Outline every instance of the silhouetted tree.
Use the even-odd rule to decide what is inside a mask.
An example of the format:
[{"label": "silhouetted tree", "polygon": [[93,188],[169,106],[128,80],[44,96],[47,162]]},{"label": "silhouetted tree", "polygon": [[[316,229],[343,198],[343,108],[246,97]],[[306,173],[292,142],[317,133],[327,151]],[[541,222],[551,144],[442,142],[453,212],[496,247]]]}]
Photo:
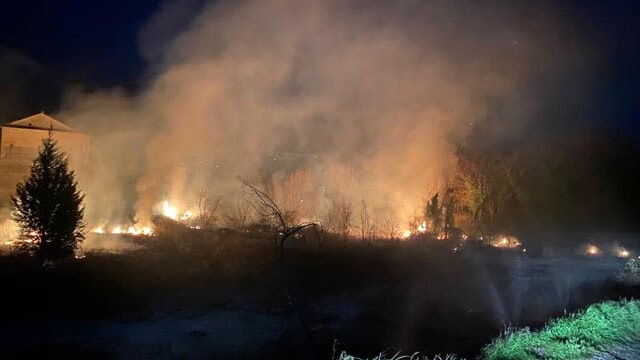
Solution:
[{"label": "silhouetted tree", "polygon": [[375,236],[375,225],[371,216],[368,205],[365,199],[362,199],[358,211],[358,219],[361,238],[361,241],[364,242],[371,239]]},{"label": "silhouetted tree", "polygon": [[431,229],[434,236],[437,236],[440,231],[442,219],[442,208],[439,197],[439,193],[435,193],[428,201],[426,206],[425,213],[425,218],[429,220],[431,224]]},{"label": "silhouetted tree", "polygon": [[197,214],[195,220],[196,226],[202,229],[206,229],[214,225],[218,220],[219,211],[221,207],[222,201],[220,198],[213,197],[206,189],[201,188],[196,191]]},{"label": "silhouetted tree", "polygon": [[20,248],[38,256],[44,262],[73,256],[75,251],[84,239],[84,224],[83,219],[84,213],[83,196],[77,188],[74,172],[69,170],[67,156],[59,151],[56,140],[50,134],[44,140],[37,157],[32,164],[30,176],[17,185],[15,195],[10,198],[14,207],[13,218],[19,227]]},{"label": "silhouetted tree", "polygon": [[273,196],[262,190],[252,183],[244,179],[240,178],[245,194],[250,198],[250,202],[261,220],[267,222],[276,232],[280,250],[280,261],[284,260],[284,245],[287,239],[301,232],[305,229],[311,227],[317,227],[321,224],[312,221],[298,222],[297,215],[290,212],[286,212],[281,209],[278,204],[274,201]]},{"label": "silhouetted tree", "polygon": [[249,227],[251,223],[255,220],[253,215],[252,208],[250,203],[246,201],[240,201],[238,202],[229,204],[224,214],[225,225],[237,231],[246,231]]},{"label": "silhouetted tree", "polygon": [[398,238],[400,230],[399,227],[400,222],[397,216],[393,213],[389,213],[384,217],[382,221],[383,235],[388,239],[392,240]]},{"label": "silhouetted tree", "polygon": [[336,193],[328,197],[329,201],[329,205],[325,217],[325,224],[328,228],[328,230],[337,234],[343,241],[347,241],[351,232],[352,222],[352,209],[351,200],[347,197],[341,194]]},{"label": "silhouetted tree", "polygon": [[449,240],[450,238],[451,232],[455,225],[454,217],[455,211],[455,200],[452,189],[447,189],[446,195],[443,203],[444,211],[443,209],[444,225],[444,233],[445,239]]}]

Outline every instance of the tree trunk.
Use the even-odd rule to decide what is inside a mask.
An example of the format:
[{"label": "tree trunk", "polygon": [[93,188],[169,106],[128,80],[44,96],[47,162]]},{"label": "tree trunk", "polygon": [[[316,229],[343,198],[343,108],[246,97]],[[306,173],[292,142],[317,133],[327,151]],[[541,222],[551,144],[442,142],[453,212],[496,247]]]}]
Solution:
[{"label": "tree trunk", "polygon": [[289,234],[285,233],[286,234],[283,234],[280,240],[280,261],[283,262],[284,260],[284,244],[286,239],[288,238]]}]

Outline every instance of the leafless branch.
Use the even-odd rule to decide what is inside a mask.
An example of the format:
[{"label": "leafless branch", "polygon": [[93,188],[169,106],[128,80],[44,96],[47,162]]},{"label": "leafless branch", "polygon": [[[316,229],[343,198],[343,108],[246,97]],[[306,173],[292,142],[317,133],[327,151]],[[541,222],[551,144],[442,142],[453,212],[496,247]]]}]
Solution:
[{"label": "leafless branch", "polygon": [[259,188],[251,182],[240,177],[239,179],[243,186],[243,190],[256,212],[264,219],[270,222],[277,231],[280,245],[280,258],[283,259],[284,255],[284,243],[290,236],[300,232],[309,227],[319,226],[317,222],[310,221],[297,223],[294,216],[282,211],[271,195]]}]

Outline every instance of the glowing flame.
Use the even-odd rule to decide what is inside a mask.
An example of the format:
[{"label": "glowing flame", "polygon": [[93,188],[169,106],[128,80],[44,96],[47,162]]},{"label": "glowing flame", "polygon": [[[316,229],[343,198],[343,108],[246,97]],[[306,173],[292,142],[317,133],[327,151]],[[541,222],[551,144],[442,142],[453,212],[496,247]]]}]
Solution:
[{"label": "glowing flame", "polygon": [[[117,225],[112,229],[110,233],[116,235],[125,234],[138,236],[139,235],[149,236],[153,235],[153,231],[152,227],[147,226],[139,227],[133,225],[125,226],[121,225]],[[97,227],[91,230],[92,233],[101,234],[107,234],[103,227]]]},{"label": "glowing flame", "polygon": [[626,258],[630,256],[630,252],[627,250],[623,248],[620,248],[616,250],[616,255],[621,258]]},{"label": "glowing flame", "polygon": [[516,237],[512,236],[501,236],[491,241],[491,245],[498,248],[504,248],[511,249],[519,247],[521,244],[519,240]]},{"label": "glowing flame", "polygon": [[[153,227],[148,225],[142,226],[138,224],[124,223],[126,224],[118,224],[111,228],[111,231],[107,231],[104,225],[97,226],[90,230],[91,233],[100,234],[104,234],[108,233],[118,235],[123,235],[123,234],[135,236],[152,236],[154,233]],[[162,203],[161,214],[166,217],[176,221],[185,221],[194,218],[194,213],[191,209],[186,211],[180,216],[177,207],[172,204],[169,200],[164,200]],[[200,229],[198,226],[190,226],[191,228]]]},{"label": "glowing flame", "polygon": [[412,234],[411,230],[405,229],[407,230],[403,230],[402,234],[402,238],[406,239],[410,238]]},{"label": "glowing flame", "polygon": [[178,218],[178,211],[176,207],[170,204],[171,203],[167,200],[166,199],[163,203],[162,210],[162,214],[166,217],[175,220],[179,219]]},{"label": "glowing flame", "polygon": [[600,254],[600,251],[598,247],[594,245],[589,245],[586,250],[586,254],[588,255],[595,256]]},{"label": "glowing flame", "polygon": [[187,210],[180,218],[181,221],[187,220],[193,218],[193,212],[191,210]]},{"label": "glowing flame", "polygon": [[425,221],[424,221],[417,227],[417,231],[421,233],[425,233],[427,230],[427,225]]},{"label": "glowing flame", "polygon": [[93,228],[90,232],[100,234],[104,234],[105,232],[104,228],[102,227],[97,227]]},{"label": "glowing flame", "polygon": [[139,233],[139,231],[133,226],[129,226],[127,230],[127,233],[133,235],[138,235]]}]

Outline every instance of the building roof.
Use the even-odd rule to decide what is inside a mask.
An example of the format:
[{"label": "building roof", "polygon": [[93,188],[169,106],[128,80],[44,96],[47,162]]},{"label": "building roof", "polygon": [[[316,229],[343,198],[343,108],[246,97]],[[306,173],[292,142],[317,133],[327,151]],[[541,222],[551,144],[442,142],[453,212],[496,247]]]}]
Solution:
[{"label": "building roof", "polygon": [[59,121],[49,116],[43,112],[25,118],[1,125],[1,126],[5,127],[9,127],[30,128],[42,130],[65,131],[71,132],[75,130],[66,125]]}]

